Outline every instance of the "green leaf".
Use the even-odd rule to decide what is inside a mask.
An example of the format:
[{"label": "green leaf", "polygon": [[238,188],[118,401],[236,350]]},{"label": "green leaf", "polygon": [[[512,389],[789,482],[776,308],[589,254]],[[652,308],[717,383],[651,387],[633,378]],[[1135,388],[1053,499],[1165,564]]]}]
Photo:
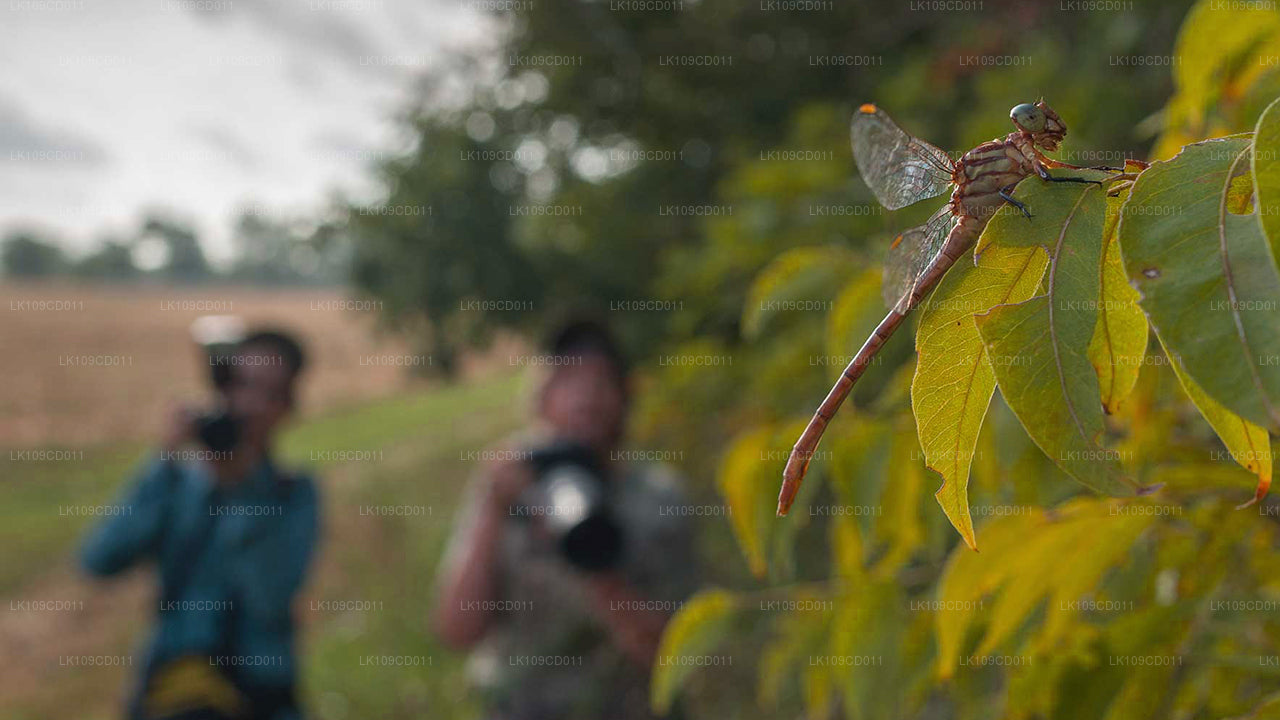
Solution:
[{"label": "green leaf", "polygon": [[1004,398],[1035,443],[1059,467],[1087,487],[1113,495],[1133,494],[1137,485],[1124,474],[1114,453],[1097,444],[1104,427],[1097,377],[1086,355],[1096,323],[1096,305],[1100,290],[1099,272],[1100,246],[1105,220],[1105,196],[1098,187],[1085,184],[1047,183],[1034,177],[1021,183],[1015,193],[1035,216],[1029,221],[1016,213],[1002,212],[992,219],[979,241],[979,251],[987,245],[1045,246],[1051,258],[1045,282],[1046,293],[1016,305],[1003,305],[975,318]]},{"label": "green leaf", "polygon": [[1273,261],[1280,258],[1280,99],[1276,99],[1259,117],[1254,134],[1255,150],[1253,156],[1253,186],[1259,211],[1259,219],[1264,233],[1268,239]]},{"label": "green leaf", "polygon": [[1254,497],[1244,505],[1247,506],[1261,500],[1266,494],[1271,484],[1273,461],[1269,435],[1265,428],[1260,427],[1231,412],[1208,396],[1186,373],[1176,361],[1171,363],[1178,380],[1203,417],[1207,420],[1226,447],[1231,458],[1259,478]]},{"label": "green leaf", "polygon": [[1124,207],[1119,233],[1127,275],[1141,295],[1140,304],[1171,356],[1208,395],[1234,413],[1258,425],[1280,427],[1280,323],[1276,322],[1280,301],[1280,277],[1256,215],[1233,215],[1230,206],[1232,179],[1246,171],[1250,146],[1246,138],[1228,138],[1189,145],[1171,161],[1157,163],[1139,176]]},{"label": "green leaf", "polygon": [[834,246],[804,246],[782,253],[756,276],[749,290],[742,317],[743,335],[748,338],[757,337],[771,323],[786,315],[830,310],[829,298],[849,272],[854,256],[846,249]]},{"label": "green leaf", "polygon": [[947,274],[922,309],[916,339],[918,358],[912,386],[912,404],[920,443],[927,465],[941,475],[943,483],[935,495],[946,516],[970,548],[978,550],[968,504],[969,473],[979,433],[997,383],[973,317],[1000,304],[1023,302],[1035,293],[1049,258],[1040,248],[990,247],[975,263],[966,255]]},{"label": "green leaf", "polygon": [[650,696],[650,704],[656,714],[661,715],[668,713],[680,688],[695,664],[681,659],[705,654],[714,649],[726,633],[736,607],[735,598],[729,593],[718,589],[699,593],[686,602],[665,627],[654,664]]},{"label": "green leaf", "polygon": [[1149,333],[1146,318],[1138,304],[1139,295],[1128,282],[1116,233],[1122,202],[1121,198],[1108,198],[1106,223],[1103,239],[1103,259],[1100,265],[1100,298],[1097,322],[1087,354],[1098,378],[1103,406],[1108,413],[1116,413],[1123,400],[1129,396],[1137,382],[1142,363],[1146,355]]}]

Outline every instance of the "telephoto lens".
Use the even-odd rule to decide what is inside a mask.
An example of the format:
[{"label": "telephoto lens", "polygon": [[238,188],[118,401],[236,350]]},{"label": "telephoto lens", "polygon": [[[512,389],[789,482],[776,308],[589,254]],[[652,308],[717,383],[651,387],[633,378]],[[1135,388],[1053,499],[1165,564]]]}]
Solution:
[{"label": "telephoto lens", "polygon": [[541,504],[545,505],[544,519],[552,538],[565,558],[574,565],[588,571],[603,571],[615,567],[621,559],[624,546],[622,529],[614,517],[609,505],[609,488],[595,455],[589,448],[574,443],[559,443],[532,452],[531,457]]}]

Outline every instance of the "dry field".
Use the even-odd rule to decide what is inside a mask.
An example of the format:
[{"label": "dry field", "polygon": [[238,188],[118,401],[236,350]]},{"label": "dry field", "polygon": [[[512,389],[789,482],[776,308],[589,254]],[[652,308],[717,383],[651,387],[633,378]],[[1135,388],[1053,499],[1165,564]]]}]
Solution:
[{"label": "dry field", "polygon": [[[395,362],[414,355],[404,341],[376,331],[377,310],[350,302],[340,289],[269,289],[234,287],[99,286],[9,283],[0,286],[0,378],[0,448],[81,447],[114,440],[155,438],[168,404],[175,401],[199,402],[206,394],[204,361],[188,330],[194,318],[205,314],[233,314],[252,326],[262,324],[290,329],[305,341],[311,360],[299,407],[303,416],[404,390],[424,383]],[[472,359],[471,367],[491,365],[507,343],[500,343],[489,360]]]}]

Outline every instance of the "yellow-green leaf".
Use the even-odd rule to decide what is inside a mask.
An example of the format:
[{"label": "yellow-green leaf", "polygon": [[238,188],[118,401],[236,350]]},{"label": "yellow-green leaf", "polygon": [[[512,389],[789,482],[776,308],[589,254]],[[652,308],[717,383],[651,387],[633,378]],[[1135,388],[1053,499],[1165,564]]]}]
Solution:
[{"label": "yellow-green leaf", "polygon": [[996,384],[995,375],[987,358],[973,316],[1000,304],[1023,302],[1035,293],[1049,258],[1041,248],[1009,248],[989,247],[975,263],[966,255],[950,270],[922,309],[916,339],[918,359],[910,393],[919,440],[927,465],[942,476],[942,484],[935,496],[947,517],[971,549],[977,549],[968,503],[968,485],[970,468],[980,430]]},{"label": "yellow-green leaf", "polygon": [[855,582],[863,577],[863,545],[859,528],[851,517],[841,514],[832,519],[830,527],[830,535],[832,550],[832,576],[843,581]]},{"label": "yellow-green leaf", "polygon": [[1107,217],[1103,238],[1103,257],[1100,267],[1100,297],[1097,322],[1087,355],[1097,374],[1103,406],[1109,413],[1116,413],[1123,400],[1129,396],[1137,382],[1142,363],[1145,357],[1149,333],[1146,318],[1138,304],[1139,295],[1128,282],[1116,233],[1122,202],[1121,198],[1108,198]]},{"label": "yellow-green leaf", "polygon": [[878,573],[891,573],[904,566],[924,541],[925,529],[921,515],[925,474],[916,439],[910,432],[910,418],[902,416],[896,424],[889,453],[888,471],[881,498],[884,517],[875,524],[876,536],[884,541],[886,550],[875,566]]},{"label": "yellow-green leaf", "polygon": [[735,599],[730,593],[719,590],[702,591],[686,602],[665,627],[654,662],[650,696],[650,704],[656,714],[665,715],[670,709],[681,686],[696,663],[687,661],[692,657],[706,654],[715,648],[726,632],[736,606]]},{"label": "yellow-green leaf", "polygon": [[[966,634],[977,625],[986,597],[993,596],[989,619],[975,653],[981,655],[1000,649],[1039,608],[1044,605],[1043,625],[1029,651],[1048,654],[1071,632],[1080,612],[1074,601],[1093,592],[1108,571],[1124,562],[1135,539],[1161,513],[1150,511],[1116,512],[1125,506],[1109,500],[1083,498],[1046,512],[996,518],[984,526],[984,551],[981,556],[958,549],[953,551],[938,586],[935,626],[938,634],[938,675],[950,678],[961,665]],[[1082,547],[1090,548],[1088,553],[1077,552]]]},{"label": "yellow-green leaf", "polygon": [[748,431],[736,439],[722,457],[718,472],[717,485],[730,510],[731,526],[752,572],[756,577],[763,577],[767,570],[765,551],[765,536],[773,515],[771,507],[775,478],[772,474],[766,475],[763,459],[769,451],[775,432],[770,425]]},{"label": "yellow-green leaf", "polygon": [[1203,417],[1207,420],[1226,447],[1231,459],[1258,477],[1258,481],[1254,496],[1244,505],[1249,505],[1260,500],[1266,495],[1272,480],[1273,457],[1267,430],[1240,417],[1212,399],[1186,373],[1177,361],[1170,363],[1180,383]]},{"label": "yellow-green leaf", "polygon": [[883,317],[884,311],[880,298],[880,291],[883,280],[879,268],[871,267],[846,284],[837,297],[827,318],[826,348],[829,357],[839,357],[849,355],[865,341],[869,333]]},{"label": "yellow-green leaf", "polygon": [[[799,673],[806,662],[805,657],[822,652],[831,633],[832,613],[828,610],[810,611],[806,609],[780,613],[774,623],[774,639],[765,646],[760,654],[757,694],[758,701],[762,707],[776,708],[781,698],[784,685]],[[795,593],[788,599],[798,601],[815,600],[812,594]]]},{"label": "yellow-green leaf", "polygon": [[830,297],[849,272],[853,262],[853,254],[846,249],[835,246],[806,246],[789,250],[776,258],[755,277],[749,290],[742,317],[743,334],[749,338],[758,336],[769,323],[780,317],[800,313],[825,312],[830,309]]},{"label": "yellow-green leaf", "polygon": [[808,717],[818,720],[830,717],[830,707],[833,694],[833,681],[831,669],[828,665],[811,663],[805,667],[803,673],[805,706]]},{"label": "yellow-green leaf", "polygon": [[1200,0],[1188,13],[1178,33],[1175,52],[1180,61],[1172,69],[1178,95],[1186,98],[1186,119],[1195,127],[1204,122],[1201,114],[1208,103],[1217,98],[1229,66],[1260,38],[1272,31],[1276,24],[1275,12],[1257,12],[1215,0]]},{"label": "yellow-green leaf", "polygon": [[1280,692],[1273,692],[1265,697],[1262,702],[1246,714],[1228,720],[1280,720]]},{"label": "yellow-green leaf", "polygon": [[1280,16],[1268,7],[1250,7],[1243,3],[1225,3],[1220,0],[1200,0],[1188,13],[1179,31],[1172,55],[1180,60],[1172,68],[1176,92],[1164,110],[1167,130],[1155,149],[1153,157],[1164,159],[1190,140],[1215,136],[1206,111],[1220,104],[1224,90],[1233,84],[1232,72],[1240,72],[1260,63],[1240,61],[1251,51],[1258,55],[1257,44],[1275,33],[1280,22]]},{"label": "yellow-green leaf", "polygon": [[1031,209],[1034,218],[1029,221],[1014,213],[1002,212],[991,220],[979,241],[979,252],[985,245],[1045,246],[1051,258],[1045,281],[1045,293],[1019,304],[999,306],[975,318],[1003,396],[1036,445],[1061,469],[1086,486],[1111,495],[1134,494],[1138,485],[1123,472],[1116,454],[1099,445],[1104,424],[1097,379],[1086,354],[1096,323],[1101,239],[1105,222],[1105,196],[1098,187],[1087,184],[1047,183],[1033,177],[1018,185],[1016,196]]}]

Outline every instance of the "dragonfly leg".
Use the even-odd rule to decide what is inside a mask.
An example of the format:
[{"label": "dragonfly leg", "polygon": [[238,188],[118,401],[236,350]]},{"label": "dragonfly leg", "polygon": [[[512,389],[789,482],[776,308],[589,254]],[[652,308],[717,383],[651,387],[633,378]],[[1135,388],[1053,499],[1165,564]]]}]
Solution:
[{"label": "dragonfly leg", "polygon": [[1029,220],[1033,217],[1027,208],[1025,204],[1015,199],[1011,194],[1017,183],[1014,183],[1001,188],[998,193],[1001,198],[1016,208]]},{"label": "dragonfly leg", "polygon": [[1092,184],[1105,185],[1105,182],[1100,180],[1091,180],[1083,178],[1067,177],[1060,177],[1051,175],[1045,167],[1042,165],[1037,168],[1039,176],[1045,181],[1056,182],[1063,182],[1086,183]]},{"label": "dragonfly leg", "polygon": [[1052,169],[1071,169],[1075,170],[1086,169],[1098,170],[1114,172],[1123,172],[1124,168],[1103,165],[1093,166],[1077,166],[1062,162],[1056,161],[1044,163],[1045,167]]},{"label": "dragonfly leg", "polygon": [[[1089,166],[1081,167],[1070,165],[1060,164],[1059,167],[1074,169],[1091,169],[1098,170],[1121,173],[1125,172],[1126,167],[1115,167],[1102,165],[1096,166]],[[1146,162],[1130,159],[1127,162],[1134,164],[1143,169],[1147,168],[1150,164]]]}]

